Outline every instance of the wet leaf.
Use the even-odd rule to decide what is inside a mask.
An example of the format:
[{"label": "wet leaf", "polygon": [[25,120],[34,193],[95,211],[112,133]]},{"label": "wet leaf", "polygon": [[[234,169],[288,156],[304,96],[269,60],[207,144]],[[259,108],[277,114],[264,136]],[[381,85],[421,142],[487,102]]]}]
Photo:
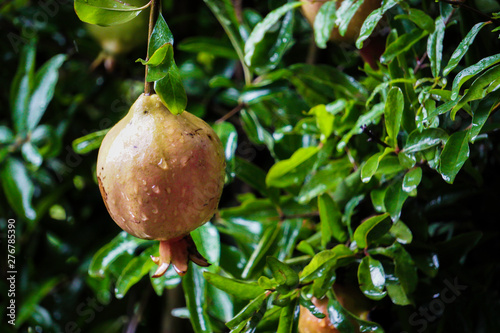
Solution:
[{"label": "wet leaf", "polygon": [[403,191],[410,193],[416,189],[420,183],[420,182],[422,178],[422,170],[419,166],[410,170],[405,174],[402,185]]},{"label": "wet leaf", "polygon": [[281,187],[285,187],[302,182],[306,175],[310,173],[311,168],[315,161],[314,158],[320,149],[317,147],[308,147],[306,148],[299,148],[289,159],[277,162],[276,164],[271,167],[266,177],[266,183],[268,186]]},{"label": "wet leaf", "polygon": [[358,268],[358,275],[359,285],[361,290],[365,296],[371,299],[375,300],[379,300],[385,297],[387,293],[384,289],[385,289],[385,274],[384,269],[380,261],[375,259],[370,256],[367,256],[362,259],[360,264]]},{"label": "wet leaf", "polygon": [[402,92],[399,87],[394,87],[388,92],[384,110],[385,122],[388,138],[389,136],[389,144],[392,148],[397,146],[397,137],[400,129],[404,107],[404,97]]},{"label": "wet leaf", "polygon": [[385,13],[387,11],[396,5],[398,1],[392,0],[383,0],[380,8],[375,10],[370,13],[363,23],[360,30],[360,34],[356,42],[356,48],[361,49],[365,40],[369,38],[380,21]]},{"label": "wet leaf", "polygon": [[451,135],[446,144],[441,155],[441,161],[439,170],[444,180],[449,183],[453,183],[456,176],[469,156],[468,131],[461,131],[455,133]]},{"label": "wet leaf", "polygon": [[322,241],[322,246],[326,246],[332,237],[339,242],[342,243],[346,241],[348,236],[346,229],[342,222],[342,215],[339,208],[335,202],[329,194],[324,194],[318,197],[318,205],[320,216],[321,225]]},{"label": "wet leaf", "polygon": [[204,269],[190,262],[188,270],[185,276],[183,277],[182,282],[187,308],[189,310],[190,318],[193,328],[196,333],[206,333],[213,331],[212,326],[208,312],[207,285],[202,273]]},{"label": "wet leaf", "polygon": [[85,154],[99,148],[103,140],[109,129],[105,129],[100,131],[94,132],[74,140],[72,143],[72,147],[75,152],[79,154]]},{"label": "wet leaf", "polygon": [[75,10],[80,20],[87,23],[100,25],[103,26],[108,26],[120,24],[127,22],[131,20],[141,13],[141,11],[149,6],[149,3],[142,7],[131,6],[122,2],[111,0],[75,0],[74,5]]},{"label": "wet leaf", "polygon": [[206,271],[203,274],[206,280],[211,284],[221,290],[227,293],[235,296],[242,299],[253,299],[259,296],[264,292],[263,288],[256,283],[244,281],[226,277]]},{"label": "wet leaf", "polygon": [[358,226],[354,232],[353,239],[356,241],[358,248],[366,248],[374,241],[386,234],[390,229],[392,225],[389,214],[385,213],[380,215],[374,216],[365,220]]},{"label": "wet leaf", "polygon": [[336,13],[336,1],[326,1],[320,8],[316,16],[314,23],[314,33],[315,41],[318,47],[324,49],[326,48],[326,44],[330,37],[332,30],[335,25],[335,22],[337,18]]}]

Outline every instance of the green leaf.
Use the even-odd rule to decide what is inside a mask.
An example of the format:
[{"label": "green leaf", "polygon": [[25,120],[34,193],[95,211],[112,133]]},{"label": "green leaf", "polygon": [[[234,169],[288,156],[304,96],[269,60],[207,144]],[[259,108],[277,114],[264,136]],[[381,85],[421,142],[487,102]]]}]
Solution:
[{"label": "green leaf", "polygon": [[401,220],[397,220],[393,225],[389,231],[389,232],[392,236],[396,238],[396,241],[402,244],[409,244],[412,242],[413,236],[411,231]]},{"label": "green leaf", "polygon": [[17,133],[25,132],[27,128],[27,120],[28,108],[30,97],[31,87],[33,86],[36,50],[35,41],[30,41],[22,49],[16,74],[11,84],[10,97],[10,105],[14,128]]},{"label": "green leaf", "polygon": [[324,143],[328,139],[333,132],[333,127],[335,115],[327,110],[327,108],[323,103],[314,107],[310,110],[309,114],[314,114],[315,116],[317,125],[320,130],[322,135],[321,139]]},{"label": "green leaf", "polygon": [[281,228],[277,225],[270,225],[264,232],[258,243],[247,262],[244,269],[242,273],[242,278],[248,278],[258,266],[262,263],[264,259],[268,254],[268,253],[279,234]]},{"label": "green leaf", "polygon": [[435,22],[435,29],[433,33],[429,36],[427,46],[427,53],[430,61],[431,67],[431,72],[436,79],[440,74],[442,58],[443,47],[443,43],[445,31],[445,24],[443,16],[439,16]]},{"label": "green leaf", "polygon": [[364,163],[361,169],[361,180],[365,183],[369,182],[378,169],[380,161],[386,154],[387,149],[383,151],[385,152],[380,152],[373,155]]},{"label": "green leaf", "polygon": [[390,185],[387,190],[384,200],[384,204],[387,210],[391,217],[394,222],[398,220],[401,214],[401,211],[404,203],[408,197],[408,193],[403,190],[403,184],[401,180],[397,180],[397,181]]},{"label": "green leaf", "polygon": [[491,22],[482,22],[475,24],[469,32],[465,37],[460,43],[451,56],[449,61],[447,65],[443,71],[443,75],[446,76],[458,65],[461,60],[465,55],[469,49],[470,46],[473,42],[475,38],[482,28]]},{"label": "green leaf", "polygon": [[338,300],[333,297],[329,297],[328,302],[328,316],[330,320],[332,326],[334,326],[339,332],[348,333],[355,333],[355,328],[347,311],[342,306]]},{"label": "green leaf", "polygon": [[22,155],[26,162],[30,163],[31,164],[36,168],[40,167],[43,161],[43,157],[42,156],[36,147],[30,142],[27,142],[22,145],[21,150]]},{"label": "green leaf", "polygon": [[196,333],[204,333],[213,332],[212,326],[208,312],[207,285],[202,273],[204,269],[190,262],[188,270],[182,281],[182,285],[184,292],[187,307],[189,311],[191,323],[195,332]]},{"label": "green leaf", "polygon": [[390,229],[392,225],[389,214],[385,213],[380,215],[374,216],[365,220],[358,226],[354,232],[353,239],[356,241],[358,248],[366,248],[374,241],[386,234]]},{"label": "green leaf", "polygon": [[122,231],[112,240],[96,252],[93,257],[88,270],[90,276],[95,277],[103,277],[106,271],[111,264],[122,256],[128,254],[132,254],[138,246],[144,245],[151,241],[139,239],[130,235],[124,231]]},{"label": "green leaf", "polygon": [[260,295],[247,304],[233,319],[226,323],[226,326],[232,329],[242,322],[252,317],[262,306],[268,295],[266,291]]},{"label": "green leaf", "polygon": [[385,51],[380,58],[381,64],[388,64],[399,55],[406,52],[412,48],[416,43],[429,34],[428,31],[417,29],[413,29],[410,33],[404,34],[400,36],[393,42],[388,45]]},{"label": "green leaf", "polygon": [[449,183],[453,183],[456,176],[469,156],[468,131],[460,131],[452,134],[446,143],[442,152],[440,166],[439,170],[444,180]]},{"label": "green leaf", "polygon": [[[299,298],[300,305],[309,311],[317,318],[322,319],[326,317],[326,315],[317,308],[311,300],[305,297],[303,293],[300,294],[300,300]],[[301,310],[304,311],[306,310]]]},{"label": "green leaf", "polygon": [[420,132],[419,130],[415,130],[410,133],[403,151],[406,154],[424,150],[442,144],[446,143],[448,139],[448,134],[443,130],[439,128],[428,128]]},{"label": "green leaf", "polygon": [[365,0],[344,0],[340,5],[337,12],[337,17],[336,24],[338,25],[339,35],[344,36],[348,29],[348,27],[353,17],[361,6],[362,6]]},{"label": "green leaf", "polygon": [[397,305],[403,306],[412,304],[412,303],[401,284],[396,280],[397,281],[388,280],[386,284],[386,286],[387,292],[393,303]]},{"label": "green leaf", "polygon": [[403,180],[402,187],[403,191],[410,193],[416,189],[420,183],[420,182],[422,178],[422,170],[419,166],[408,171],[405,175]]},{"label": "green leaf", "polygon": [[219,233],[217,229],[211,222],[207,222],[201,226],[191,232],[191,235],[199,252],[210,264],[219,265],[221,247],[220,249],[220,238]]},{"label": "green leaf", "polygon": [[466,93],[453,108],[450,115],[451,119],[454,119],[456,112],[460,109],[464,107],[466,103],[470,102],[475,100],[482,99],[488,94],[499,89],[500,87],[500,65],[491,68],[486,71],[477,78],[474,81]]},{"label": "green leaf", "polygon": [[0,125],[0,144],[9,144],[13,142],[14,140],[14,135],[12,131],[9,127]]},{"label": "green leaf", "polygon": [[342,222],[342,215],[338,206],[333,200],[329,194],[323,194],[318,197],[318,205],[320,216],[321,225],[322,241],[322,246],[326,246],[326,245],[330,240],[332,236],[339,242],[343,243],[347,240],[348,236],[344,226]]},{"label": "green leaf", "polygon": [[392,87],[388,94],[386,101],[384,110],[385,122],[387,132],[390,141],[389,145],[393,147],[397,147],[397,136],[399,132],[401,124],[404,107],[404,97],[402,92],[399,87]]},{"label": "green leaf", "polygon": [[380,261],[375,259],[368,255],[362,259],[360,264],[358,268],[358,279],[360,288],[364,295],[369,298],[375,300],[379,300],[385,297],[387,293],[384,289],[385,289],[385,272],[383,267]]},{"label": "green leaf", "polygon": [[273,275],[279,285],[285,286],[291,289],[296,288],[299,283],[299,275],[291,268],[286,264],[280,261],[276,258],[268,255],[267,259],[267,263],[272,272]]},{"label": "green leaf", "polygon": [[267,186],[284,187],[301,184],[304,179],[310,172],[315,161],[315,157],[320,148],[316,147],[299,148],[289,159],[277,162],[276,164],[271,167],[266,177],[266,182]]},{"label": "green leaf", "polygon": [[52,99],[54,94],[55,86],[58,80],[59,75],[58,71],[66,59],[66,55],[60,54],[53,57],[44,64],[37,72],[34,78],[32,91],[28,107],[27,122],[27,130],[31,131],[35,129],[46,110],[48,105]]},{"label": "green leaf", "polygon": [[432,18],[423,11],[415,8],[410,8],[407,15],[400,15],[396,16],[396,20],[398,18],[406,18],[410,20],[420,28],[429,32],[429,33],[433,33],[435,29],[435,24]]},{"label": "green leaf", "polygon": [[243,299],[253,299],[257,297],[264,292],[263,288],[258,285],[257,283],[244,281],[226,277],[206,271],[203,274],[206,280],[212,285],[221,290],[238,298]]},{"label": "green leaf", "polygon": [[[172,52],[173,46],[172,44],[168,43],[166,43],[161,46],[155,50],[154,50],[148,61],[141,59],[136,60],[136,62],[140,62],[143,65],[148,65],[153,67],[158,66],[164,62],[167,58],[169,51]],[[149,78],[148,81],[150,82],[155,81],[154,79]],[[149,70],[148,75],[150,76],[153,74]]]},{"label": "green leaf", "polygon": [[233,124],[225,121],[220,123],[215,123],[212,127],[220,139],[223,145],[226,163],[226,181],[230,181],[235,177],[236,173],[236,159],[235,155],[237,147],[238,142],[238,134]]},{"label": "green leaf", "polygon": [[328,191],[332,191],[349,175],[352,170],[353,166],[346,156],[345,158],[333,161],[328,164],[322,169],[319,170],[306,180],[299,193],[298,198],[299,203],[304,204],[316,197]]},{"label": "green leaf", "polygon": [[361,49],[365,40],[369,38],[380,21],[385,13],[387,11],[396,5],[398,1],[392,0],[383,0],[380,8],[375,10],[370,13],[363,23],[360,30],[360,34],[356,42],[356,48]]},{"label": "green leaf", "polygon": [[303,271],[300,274],[301,282],[306,283],[312,281],[320,276],[331,267],[335,267],[338,263],[349,262],[354,259],[354,252],[341,243],[332,249],[319,252],[312,259],[308,265],[304,267]]},{"label": "green leaf", "polygon": [[42,285],[36,287],[32,292],[27,295],[23,296],[23,302],[20,307],[15,322],[16,325],[23,325],[33,314],[40,302],[60,283],[62,279],[58,277],[55,277],[42,283]]},{"label": "green leaf", "polygon": [[72,147],[75,152],[79,154],[85,154],[99,148],[105,136],[110,129],[107,129],[91,133],[77,139],[72,142]]},{"label": "green leaf", "polygon": [[138,256],[134,257],[123,269],[116,282],[115,289],[115,296],[119,299],[123,298],[126,294],[129,289],[143,278],[155,265],[150,256],[158,253],[158,246],[151,246],[143,252]]},{"label": "green leaf", "polygon": [[337,146],[337,150],[339,151],[343,150],[352,137],[357,134],[362,134],[364,126],[367,126],[373,123],[377,123],[380,119],[383,114],[384,110],[384,103],[378,103],[371,108],[367,113],[361,115],[357,120],[355,124],[348,133],[343,136],[341,140]]},{"label": "green leaf", "polygon": [[155,82],[155,88],[156,92],[165,106],[169,109],[172,114],[176,115],[180,114],[185,110],[187,103],[187,98],[185,90],[182,81],[179,70],[174,63],[169,69],[165,77]]},{"label": "green leaf", "polygon": [[274,202],[278,202],[278,189],[272,188],[268,188],[266,184],[266,174],[264,170],[254,164],[236,156],[235,161],[235,168],[236,176],[243,181],[259,192],[263,195],[270,198]]},{"label": "green leaf", "polygon": [[270,12],[262,21],[258,23],[252,31],[245,44],[245,48],[244,49],[245,55],[244,59],[246,64],[249,66],[253,66],[253,57],[257,47],[263,41],[266,34],[271,28],[271,27],[277,23],[279,19],[289,11],[293,9],[302,5],[302,2],[291,2],[293,3],[288,3]]},{"label": "green leaf", "polygon": [[240,33],[240,25],[233,5],[230,0],[204,0],[205,3],[209,8],[215,16],[223,28],[229,38],[234,49],[238,55],[238,57],[243,64],[244,62],[244,42],[242,37]]},{"label": "green leaf", "polygon": [[280,315],[278,328],[276,332],[279,333],[291,333],[295,332],[297,326],[299,310],[299,307],[297,303],[298,299],[295,299],[282,309]]},{"label": "green leaf", "polygon": [[8,202],[14,211],[21,217],[25,218],[30,221],[34,221],[37,217],[37,213],[32,205],[32,200],[35,188],[33,183],[24,164],[16,158],[8,158],[3,164],[0,171],[2,186]]},{"label": "green leaf", "polygon": [[121,24],[131,20],[141,13],[141,11],[148,7],[149,3],[141,7],[132,6],[116,0],[75,0],[74,7],[76,13],[80,20],[87,23],[100,25],[103,26],[108,26]]},{"label": "green leaf", "polygon": [[208,37],[191,37],[183,40],[177,45],[177,49],[185,52],[200,53],[202,52],[214,55],[214,56],[219,57],[230,59],[238,59],[238,56],[233,47],[229,43],[218,38]]},{"label": "green leaf", "polygon": [[458,73],[455,77],[453,81],[452,88],[452,92],[451,99],[456,100],[459,95],[461,86],[467,81],[474,76],[478,74],[484,70],[500,62],[500,54],[496,54],[482,59],[475,64],[464,69]]},{"label": "green leaf", "polygon": [[335,24],[337,18],[336,13],[336,1],[326,1],[320,8],[316,16],[314,23],[314,34],[316,45],[320,48],[325,49],[333,28]]}]

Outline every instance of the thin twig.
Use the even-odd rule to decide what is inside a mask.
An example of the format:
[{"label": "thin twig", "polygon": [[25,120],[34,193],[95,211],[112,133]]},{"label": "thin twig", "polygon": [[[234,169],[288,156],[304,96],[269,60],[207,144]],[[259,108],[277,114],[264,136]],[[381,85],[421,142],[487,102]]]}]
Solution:
[{"label": "thin twig", "polygon": [[372,131],[368,129],[366,125],[363,125],[362,128],[363,133],[367,135],[369,138],[368,142],[369,141],[372,141],[386,148],[390,148],[390,146],[386,143],[381,140],[381,139],[374,135]]},{"label": "thin twig", "polygon": [[[149,52],[150,40],[157,20],[161,9],[161,0],[152,0],[151,3],[149,22],[148,36],[147,55],[146,60],[149,60],[150,55]],[[148,70],[149,66],[147,64],[145,67],[145,80],[144,78],[145,86],[144,91],[145,95],[151,95],[155,93],[154,88],[154,82],[148,82],[147,79]]]},{"label": "thin twig", "polygon": [[216,121],[215,123],[218,124],[228,119],[237,113],[242,109],[243,109],[245,105],[244,103],[240,103],[234,108]]}]

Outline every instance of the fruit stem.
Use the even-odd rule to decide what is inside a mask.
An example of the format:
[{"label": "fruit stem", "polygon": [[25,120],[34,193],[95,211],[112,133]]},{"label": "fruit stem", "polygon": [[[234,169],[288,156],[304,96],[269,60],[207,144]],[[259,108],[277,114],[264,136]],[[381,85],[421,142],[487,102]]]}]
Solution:
[{"label": "fruit stem", "polygon": [[[146,60],[149,60],[149,48],[151,36],[152,34],[161,9],[161,0],[151,0],[151,4],[149,22],[148,36],[147,55]],[[145,95],[151,95],[155,93],[154,88],[154,82],[147,82],[147,75],[149,66],[147,64],[145,67],[145,80],[144,78],[145,86],[144,91]]]}]

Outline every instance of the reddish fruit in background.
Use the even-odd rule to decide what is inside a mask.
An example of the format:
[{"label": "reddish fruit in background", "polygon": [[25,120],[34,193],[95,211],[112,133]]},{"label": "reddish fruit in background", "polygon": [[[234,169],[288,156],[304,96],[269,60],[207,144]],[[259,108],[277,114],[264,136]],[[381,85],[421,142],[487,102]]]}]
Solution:
[{"label": "reddish fruit in background", "polygon": [[160,257],[152,259],[160,266],[154,276],[161,276],[172,263],[179,274],[185,274],[189,258],[199,265],[208,265],[205,259],[198,253],[189,233],[209,220],[215,212],[221,195],[224,182],[225,160],[221,141],[211,127],[201,119],[185,111],[178,115],[173,115],[162,103],[158,95],[148,95],[142,94],[132,106],[128,114],[113,127],[106,135],[99,150],[97,165],[97,176],[101,193],[107,208],[112,218],[121,228],[135,237],[160,241]]},{"label": "reddish fruit in background", "polygon": [[[358,36],[362,25],[368,15],[374,10],[380,7],[381,4],[381,0],[365,0],[361,6],[358,9],[352,18],[349,24],[346,32],[344,36],[339,35],[338,27],[333,29],[330,36],[330,40],[336,42],[341,42],[354,43]],[[305,17],[312,26],[314,26],[314,22],[317,14],[322,5],[329,0],[300,0],[304,3],[302,6],[302,11]],[[336,2],[336,7],[339,8],[343,1],[344,0],[332,0]]]},{"label": "reddish fruit in background", "polygon": [[[326,297],[319,299],[313,297],[312,301],[321,312],[327,316],[321,319],[320,319],[315,316],[307,309],[301,306],[299,319],[298,330],[299,333],[341,333],[331,322],[328,313],[328,298]],[[366,321],[369,312],[370,306],[368,301],[356,287],[345,286],[336,283],[333,288],[338,301],[348,311]],[[355,330],[355,332],[359,332],[359,330]]]}]

